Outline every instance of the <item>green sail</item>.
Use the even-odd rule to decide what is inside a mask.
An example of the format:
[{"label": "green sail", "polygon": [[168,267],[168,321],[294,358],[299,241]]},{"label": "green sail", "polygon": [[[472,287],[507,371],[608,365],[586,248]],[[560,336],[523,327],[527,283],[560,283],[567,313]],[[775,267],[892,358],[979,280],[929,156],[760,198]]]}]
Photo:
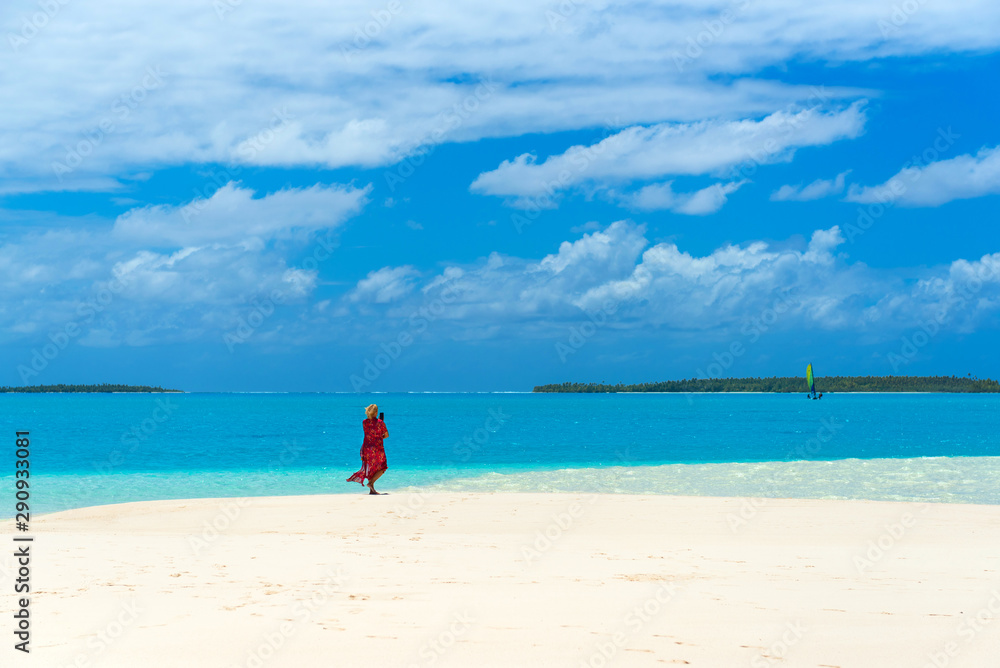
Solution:
[{"label": "green sail", "polygon": [[809,389],[810,392],[815,393],[813,373],[812,367],[811,363],[807,365],[806,378]]}]

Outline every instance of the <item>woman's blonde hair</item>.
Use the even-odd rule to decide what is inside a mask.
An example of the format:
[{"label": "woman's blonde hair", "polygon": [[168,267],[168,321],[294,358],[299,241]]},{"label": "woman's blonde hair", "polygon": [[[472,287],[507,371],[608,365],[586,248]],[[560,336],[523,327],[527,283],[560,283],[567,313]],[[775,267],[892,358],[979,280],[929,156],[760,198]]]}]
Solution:
[{"label": "woman's blonde hair", "polygon": [[378,411],[378,407],[376,404],[372,404],[366,407],[365,412],[368,418],[373,419],[376,417]]}]

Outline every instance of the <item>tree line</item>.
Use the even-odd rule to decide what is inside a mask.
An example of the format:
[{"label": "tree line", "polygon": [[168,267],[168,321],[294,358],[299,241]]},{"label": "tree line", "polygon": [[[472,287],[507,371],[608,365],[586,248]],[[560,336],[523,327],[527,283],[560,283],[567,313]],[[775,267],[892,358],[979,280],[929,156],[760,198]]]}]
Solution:
[{"label": "tree line", "polygon": [[148,393],[181,392],[180,390],[167,389],[157,386],[131,385],[103,383],[101,384],[65,384],[22,386],[0,386],[0,393],[106,393],[119,392]]},{"label": "tree line", "polygon": [[[593,393],[659,392],[808,392],[808,386],[804,377],[752,377],[746,378],[689,379],[632,384],[578,383],[568,382],[535,386],[532,392]],[[996,380],[975,378],[970,375],[965,377],[953,376],[835,376],[815,377],[814,384],[817,392],[1000,392],[1000,383]]]}]

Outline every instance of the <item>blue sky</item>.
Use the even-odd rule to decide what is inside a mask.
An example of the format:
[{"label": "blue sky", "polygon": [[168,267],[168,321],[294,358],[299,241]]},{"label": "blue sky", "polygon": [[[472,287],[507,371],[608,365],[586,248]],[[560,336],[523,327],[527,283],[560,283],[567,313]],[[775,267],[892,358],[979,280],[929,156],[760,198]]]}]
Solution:
[{"label": "blue sky", "polygon": [[7,3],[2,11],[0,173],[1,384],[108,382],[152,383],[192,390],[521,390],[561,380],[636,382],[677,378],[800,374],[811,361],[819,374],[1000,374],[996,345],[1000,316],[1000,133],[998,7],[991,3],[719,2],[622,5],[596,2],[459,4],[445,12],[428,2],[218,2]]}]

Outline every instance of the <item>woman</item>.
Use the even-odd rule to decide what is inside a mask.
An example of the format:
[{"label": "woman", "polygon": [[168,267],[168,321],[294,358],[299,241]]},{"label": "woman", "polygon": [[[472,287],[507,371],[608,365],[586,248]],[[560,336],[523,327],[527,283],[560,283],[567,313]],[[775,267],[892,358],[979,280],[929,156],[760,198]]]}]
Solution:
[{"label": "woman", "polygon": [[378,405],[372,404],[365,409],[367,419],[363,420],[364,439],[360,453],[362,461],[362,468],[346,480],[364,484],[364,478],[368,479],[369,494],[376,495],[381,494],[374,489],[374,482],[379,479],[387,468],[387,462],[382,440],[388,436],[384,422],[376,417],[378,413]]}]

